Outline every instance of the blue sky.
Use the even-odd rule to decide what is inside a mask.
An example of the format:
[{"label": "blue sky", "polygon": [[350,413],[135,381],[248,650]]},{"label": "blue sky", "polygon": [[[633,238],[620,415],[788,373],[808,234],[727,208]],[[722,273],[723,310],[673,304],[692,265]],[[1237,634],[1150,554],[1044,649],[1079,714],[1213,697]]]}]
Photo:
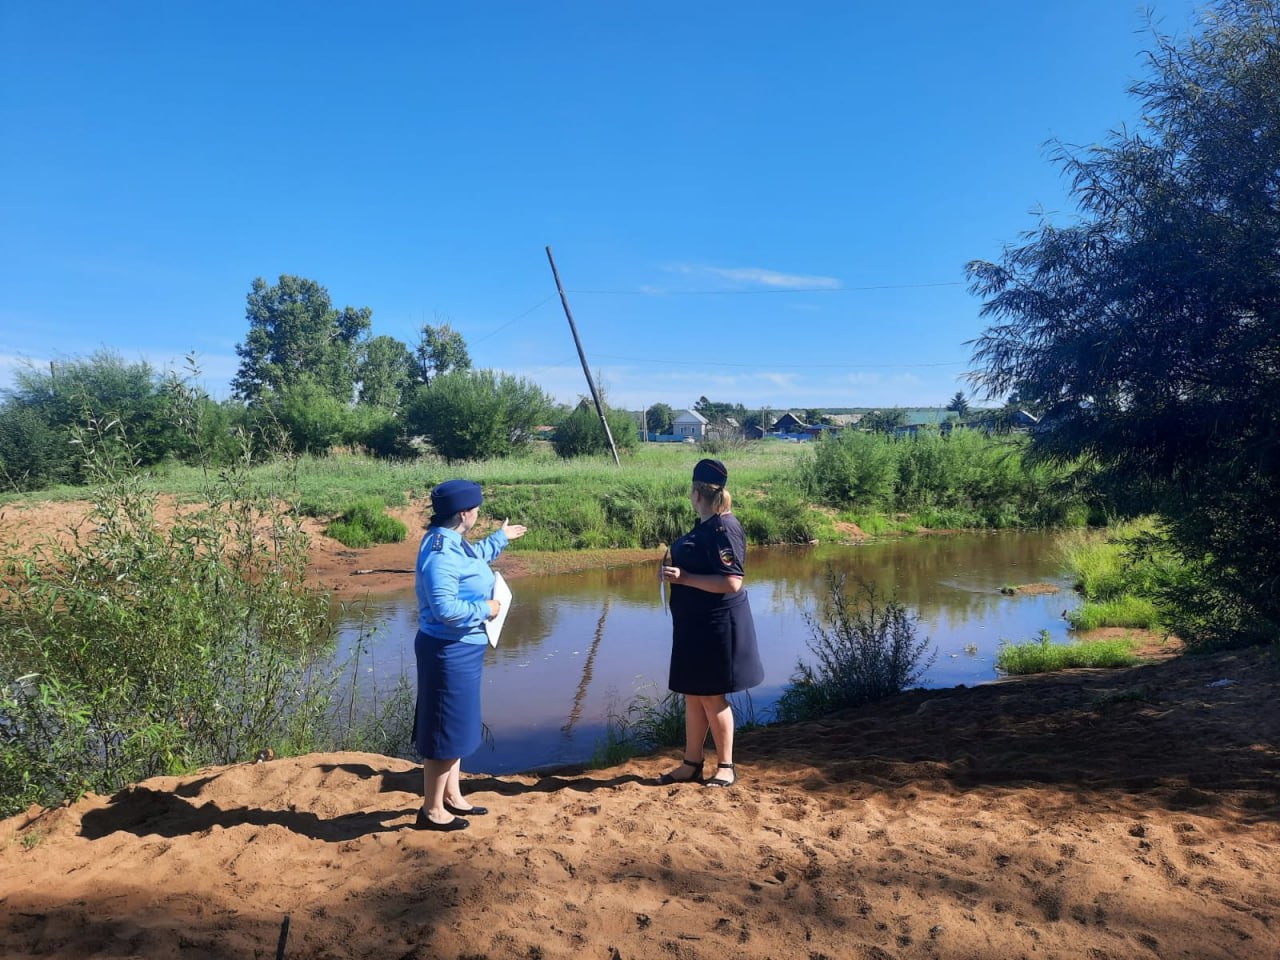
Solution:
[{"label": "blue sky", "polygon": [[[689,405],[700,396],[757,407],[940,405],[959,389],[981,321],[962,274],[968,259],[992,259],[1036,223],[1037,207],[1068,220],[1074,209],[1045,141],[1094,144],[1137,114],[1126,87],[1145,73],[1142,53],[1153,45],[1140,7],[1122,0],[859,3],[633,3],[41,2],[0,1],[0,386],[22,358],[40,364],[108,348],[166,369],[197,350],[209,390],[226,397],[246,330],[245,297],[255,276],[303,275],[326,285],[336,305],[373,308],[373,332],[413,342],[422,323],[450,322],[467,339],[475,365],[518,373],[569,402],[586,388],[543,249],[551,245],[590,361],[617,406]],[[1193,8],[1186,0],[1156,0],[1153,11],[1166,32],[1186,33]]]}]

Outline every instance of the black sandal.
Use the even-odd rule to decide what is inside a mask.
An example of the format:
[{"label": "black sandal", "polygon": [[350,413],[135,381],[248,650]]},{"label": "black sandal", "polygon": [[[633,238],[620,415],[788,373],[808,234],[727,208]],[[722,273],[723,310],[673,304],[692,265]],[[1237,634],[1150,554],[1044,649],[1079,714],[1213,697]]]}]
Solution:
[{"label": "black sandal", "polygon": [[[705,759],[695,762],[684,758],[680,766],[688,766],[695,771],[689,778],[674,777],[675,770],[662,774],[657,781],[661,785],[670,785],[702,781]],[[677,766],[676,770],[681,769]]]},{"label": "black sandal", "polygon": [[704,787],[727,788],[736,785],[737,781],[736,769],[734,763],[717,763],[717,770],[722,769],[727,769],[731,771],[733,775],[733,780],[727,780],[720,777],[715,777],[704,782]]}]

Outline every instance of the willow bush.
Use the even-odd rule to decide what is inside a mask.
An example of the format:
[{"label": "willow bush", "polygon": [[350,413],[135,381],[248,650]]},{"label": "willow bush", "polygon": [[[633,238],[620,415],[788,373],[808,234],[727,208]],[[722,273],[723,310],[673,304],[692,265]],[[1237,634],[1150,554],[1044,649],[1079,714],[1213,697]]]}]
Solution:
[{"label": "willow bush", "polygon": [[928,638],[918,635],[918,619],[895,599],[882,600],[870,583],[850,589],[845,573],[827,569],[827,593],[817,613],[805,615],[811,632],[808,646],[815,659],[812,664],[801,662],[774,710],[778,719],[785,722],[817,718],[839,709],[873,702],[902,692],[918,684],[937,655]]},{"label": "willow bush", "polygon": [[[329,724],[330,680],[314,666],[331,647],[325,596],[303,586],[306,539],[284,490],[250,482],[249,438],[242,437],[243,458],[217,472],[206,471],[203,498],[171,519],[161,518],[158,497],[142,482],[134,451],[117,422],[91,421],[76,436],[93,496],[87,532],[45,544],[33,554],[5,556],[0,599],[0,816],[34,803],[49,805],[90,791],[105,793],[152,775],[181,773],[203,765],[240,762],[269,746],[281,753],[310,748]],[[175,398],[186,415],[199,418],[192,395],[175,384]]]},{"label": "willow bush", "polygon": [[1087,514],[1086,504],[1070,491],[1072,468],[1029,463],[1024,457],[1025,438],[987,435],[978,430],[956,429],[947,434],[923,430],[916,436],[895,437],[852,430],[816,443],[813,457],[798,467],[799,486],[814,500],[841,509],[887,514],[910,513],[923,525],[935,527],[1010,527],[1057,526],[1082,523]]}]

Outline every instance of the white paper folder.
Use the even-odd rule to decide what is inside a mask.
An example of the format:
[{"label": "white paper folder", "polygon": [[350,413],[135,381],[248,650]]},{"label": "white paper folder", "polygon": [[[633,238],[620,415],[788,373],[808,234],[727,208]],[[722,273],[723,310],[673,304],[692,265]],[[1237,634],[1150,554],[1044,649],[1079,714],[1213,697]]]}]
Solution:
[{"label": "white paper folder", "polygon": [[500,603],[500,611],[496,617],[483,623],[491,647],[497,646],[512,600],[512,593],[504,577],[495,571],[495,584],[492,598]]}]

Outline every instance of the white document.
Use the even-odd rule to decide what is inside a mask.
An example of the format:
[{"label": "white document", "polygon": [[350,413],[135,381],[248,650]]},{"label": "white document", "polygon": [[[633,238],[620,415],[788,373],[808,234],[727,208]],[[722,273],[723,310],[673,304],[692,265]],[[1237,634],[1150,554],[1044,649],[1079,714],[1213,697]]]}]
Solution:
[{"label": "white document", "polygon": [[495,584],[492,598],[500,603],[500,611],[496,617],[483,623],[491,647],[496,647],[512,601],[512,593],[504,577],[499,573],[495,571]]},{"label": "white document", "polygon": [[664,614],[669,612],[670,603],[669,600],[669,588],[667,583],[661,575],[662,572],[661,567],[670,565],[671,559],[669,550],[663,552],[665,553],[659,571],[660,595],[660,600]]}]

